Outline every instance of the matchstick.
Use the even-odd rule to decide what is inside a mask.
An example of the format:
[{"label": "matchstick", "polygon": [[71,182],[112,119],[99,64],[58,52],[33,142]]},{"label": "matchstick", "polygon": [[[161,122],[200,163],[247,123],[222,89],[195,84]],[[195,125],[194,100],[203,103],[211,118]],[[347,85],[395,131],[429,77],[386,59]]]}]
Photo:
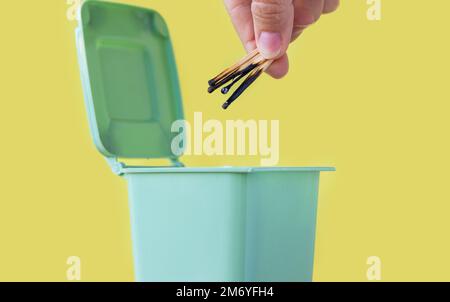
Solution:
[{"label": "matchstick", "polygon": [[250,73],[246,79],[238,88],[232,95],[222,106],[223,109],[227,109],[246,89],[258,79],[263,72],[269,67],[272,62],[273,61],[267,60],[257,68]]},{"label": "matchstick", "polygon": [[212,79],[208,82],[209,86],[215,86],[215,82],[216,84],[222,78],[226,75],[237,70],[239,67],[245,64],[256,57],[259,53],[257,49],[255,49],[255,50],[251,52],[237,63],[221,72],[221,73]]},{"label": "matchstick", "polygon": [[227,94],[233,86],[246,76],[247,77],[231,96],[223,105],[223,109],[227,109],[250,85],[256,81],[265,70],[272,64],[273,60],[268,60],[261,56],[259,52],[255,50],[242,59],[237,63],[221,72],[221,73],[209,81],[208,93],[211,93],[230,82],[232,82],[221,89],[222,94]]}]

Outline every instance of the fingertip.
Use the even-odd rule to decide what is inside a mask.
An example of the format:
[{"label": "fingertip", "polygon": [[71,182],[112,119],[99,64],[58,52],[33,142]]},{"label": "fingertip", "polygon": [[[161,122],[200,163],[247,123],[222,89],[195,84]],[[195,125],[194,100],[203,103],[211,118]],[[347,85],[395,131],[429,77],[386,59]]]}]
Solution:
[{"label": "fingertip", "polygon": [[323,10],[323,14],[326,14],[331,13],[337,10],[340,4],[340,1],[338,0],[326,0],[324,4]]},{"label": "fingertip", "polygon": [[244,42],[244,48],[246,49],[247,53],[249,53],[253,51],[257,48],[256,42],[255,40],[252,40]]},{"label": "fingertip", "polygon": [[291,43],[293,42],[303,33],[304,29],[303,27],[298,27],[296,28],[294,27],[291,39]]},{"label": "fingertip", "polygon": [[285,54],[280,58],[273,62],[266,72],[271,76],[276,79],[280,79],[286,76],[289,70],[289,62],[287,54]]}]

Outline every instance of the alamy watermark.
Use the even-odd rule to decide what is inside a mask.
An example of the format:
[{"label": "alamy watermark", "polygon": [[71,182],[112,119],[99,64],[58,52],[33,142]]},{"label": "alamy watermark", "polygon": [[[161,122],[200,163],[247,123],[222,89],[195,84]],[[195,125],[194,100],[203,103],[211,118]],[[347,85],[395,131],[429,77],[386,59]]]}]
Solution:
[{"label": "alamy watermark", "polygon": [[382,11],[381,0],[367,0],[367,5],[369,6],[367,12],[367,19],[370,21],[380,21],[382,17]]},{"label": "alamy watermark", "polygon": [[71,21],[79,21],[79,9],[85,0],[67,0],[67,4],[69,7],[67,10],[66,15],[68,20]]},{"label": "alamy watermark", "polygon": [[76,256],[70,256],[69,258],[68,256],[66,263],[68,267],[66,271],[66,277],[68,281],[81,281],[81,261],[80,257]]},{"label": "alamy watermark", "polygon": [[188,155],[203,155],[210,156],[231,155],[243,156],[247,155],[260,157],[260,164],[263,166],[273,166],[278,164],[279,160],[279,144],[280,140],[279,133],[280,124],[278,120],[228,120],[223,123],[221,121],[212,119],[204,121],[202,112],[195,112],[193,125],[185,120],[177,120],[172,124],[171,131],[176,134],[171,144],[172,151],[175,156]]},{"label": "alamy watermark", "polygon": [[380,281],[382,277],[381,272],[381,261],[380,257],[376,256],[372,256],[368,257],[367,262],[366,262],[369,266],[366,273],[367,280],[372,281]]}]

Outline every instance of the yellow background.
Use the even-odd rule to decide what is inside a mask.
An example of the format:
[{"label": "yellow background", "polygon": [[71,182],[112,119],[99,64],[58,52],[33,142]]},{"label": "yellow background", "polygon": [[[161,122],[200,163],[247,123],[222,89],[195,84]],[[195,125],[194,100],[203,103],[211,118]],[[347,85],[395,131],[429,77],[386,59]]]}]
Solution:
[{"label": "yellow background", "polygon": [[[339,12],[324,17],[290,48],[291,71],[288,77],[278,82],[265,76],[228,112],[219,109],[222,99],[205,94],[205,81],[244,54],[220,0],[131,0],[122,2],[155,8],[167,19],[175,48],[187,118],[192,119],[193,111],[203,111],[205,119],[279,119],[281,123],[281,165],[336,166],[337,173],[322,174],[320,191],[315,280],[366,280],[367,258],[374,255],[382,259],[382,280],[450,280],[450,217],[449,167],[450,93],[448,87],[450,65],[448,36],[450,0],[435,0],[429,3],[419,0],[383,0],[383,16],[380,22],[369,22],[366,17],[366,0],[344,0]],[[81,256],[83,281],[133,280],[133,274],[126,183],[114,175],[94,147],[89,134],[78,69],[74,39],[75,22],[67,20],[66,13],[69,6],[64,0],[2,1],[0,12],[1,53],[0,60],[1,89],[0,130],[0,281],[66,280],[67,256]],[[191,166],[222,165],[258,165],[259,158],[217,157],[190,157],[183,160]]]}]

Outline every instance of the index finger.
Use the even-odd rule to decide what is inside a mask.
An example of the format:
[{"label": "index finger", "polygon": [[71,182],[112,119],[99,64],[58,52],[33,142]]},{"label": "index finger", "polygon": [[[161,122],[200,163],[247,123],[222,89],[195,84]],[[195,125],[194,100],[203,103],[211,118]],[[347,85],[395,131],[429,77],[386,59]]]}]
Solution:
[{"label": "index finger", "polygon": [[229,14],[235,29],[239,36],[244,46],[248,52],[253,51],[256,47],[254,28],[253,19],[251,10],[251,6],[252,0],[224,0],[225,5]]}]

